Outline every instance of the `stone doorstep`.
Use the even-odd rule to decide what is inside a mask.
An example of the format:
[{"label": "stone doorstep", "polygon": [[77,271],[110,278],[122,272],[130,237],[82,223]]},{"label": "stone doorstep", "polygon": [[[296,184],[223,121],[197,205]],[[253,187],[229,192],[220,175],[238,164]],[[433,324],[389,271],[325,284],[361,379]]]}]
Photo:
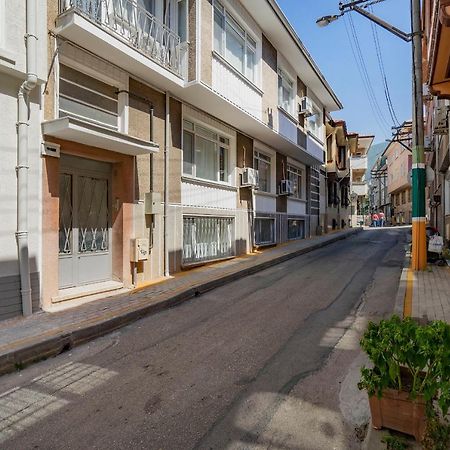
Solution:
[{"label": "stone doorstep", "polygon": [[[255,273],[301,255],[323,247],[356,234],[363,229],[358,228],[341,233],[336,233],[326,239],[311,240],[309,245],[300,246],[292,251],[276,252],[272,259],[265,255],[260,262],[231,270],[213,277],[203,277],[196,275],[196,281],[192,285],[178,286],[164,293],[167,297],[153,302],[150,297],[140,303],[123,308],[112,309],[108,317],[97,317],[87,320],[83,311],[83,305],[78,307],[80,320],[71,320],[58,329],[55,323],[55,329],[48,331],[42,329],[37,321],[31,325],[23,325],[28,329],[36,327],[37,333],[15,341],[16,345],[12,342],[3,346],[4,350],[0,352],[0,374],[20,369],[32,363],[58,354],[88,341],[109,333],[144,317],[175,306],[196,296],[235,280]],[[41,315],[41,317],[47,317],[48,312]],[[70,311],[73,318],[75,311]]]}]

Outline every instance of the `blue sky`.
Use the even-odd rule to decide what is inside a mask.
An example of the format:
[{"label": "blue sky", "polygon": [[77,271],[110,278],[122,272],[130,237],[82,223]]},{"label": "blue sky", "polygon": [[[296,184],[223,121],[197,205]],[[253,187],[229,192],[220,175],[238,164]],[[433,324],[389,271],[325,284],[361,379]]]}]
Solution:
[{"label": "blue sky", "polygon": [[[280,6],[343,104],[343,110],[333,114],[334,118],[345,119],[349,130],[363,134],[376,134],[375,142],[381,142],[390,137],[392,121],[386,102],[371,23],[369,20],[354,12],[346,14],[352,18],[374,93],[385,121],[373,112],[360,74],[352,52],[346,28],[352,37],[349,17],[343,17],[324,28],[319,28],[314,22],[321,16],[338,13],[338,0],[277,0]],[[378,26],[377,31],[382,59],[392,102],[397,117],[400,122],[411,117],[411,45],[396,37]],[[373,12],[402,30],[410,32],[410,0],[385,0],[372,6]]]}]

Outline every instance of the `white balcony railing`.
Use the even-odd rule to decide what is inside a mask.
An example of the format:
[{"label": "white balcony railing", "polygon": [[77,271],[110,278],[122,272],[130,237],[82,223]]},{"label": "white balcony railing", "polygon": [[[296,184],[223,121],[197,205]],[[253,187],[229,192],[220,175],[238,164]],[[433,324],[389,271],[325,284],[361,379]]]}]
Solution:
[{"label": "white balcony railing", "polygon": [[351,168],[355,170],[367,170],[368,166],[367,159],[367,157],[351,157],[350,164],[351,164]]},{"label": "white balcony railing", "polygon": [[103,28],[124,40],[129,45],[147,56],[162,66],[180,76],[182,75],[182,65],[185,50],[182,50],[181,42],[178,34],[141,6],[137,4],[135,0],[60,0],[60,14],[74,11]]},{"label": "white balcony railing", "polygon": [[368,187],[366,183],[364,182],[357,182],[353,181],[351,187],[351,192],[356,195],[361,196],[366,196],[368,193]]}]

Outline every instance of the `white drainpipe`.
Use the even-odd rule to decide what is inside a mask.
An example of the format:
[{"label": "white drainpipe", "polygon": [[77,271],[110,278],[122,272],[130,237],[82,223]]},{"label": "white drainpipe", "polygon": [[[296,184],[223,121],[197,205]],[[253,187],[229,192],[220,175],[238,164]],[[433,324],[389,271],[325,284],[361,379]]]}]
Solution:
[{"label": "white drainpipe", "polygon": [[25,36],[26,44],[26,60],[27,72],[26,79],[22,84],[18,93],[18,116],[17,131],[18,135],[17,158],[17,226],[16,237],[18,249],[18,255],[21,286],[22,311],[24,316],[28,316],[32,314],[32,306],[28,240],[28,138],[29,116],[29,95],[37,84],[36,63],[37,38],[36,33],[37,0],[26,0],[26,32]]},{"label": "white drainpipe", "polygon": [[165,121],[164,154],[164,276],[169,277],[169,260],[168,237],[168,215],[169,193],[169,160],[170,138],[170,94],[166,91],[165,100]]}]

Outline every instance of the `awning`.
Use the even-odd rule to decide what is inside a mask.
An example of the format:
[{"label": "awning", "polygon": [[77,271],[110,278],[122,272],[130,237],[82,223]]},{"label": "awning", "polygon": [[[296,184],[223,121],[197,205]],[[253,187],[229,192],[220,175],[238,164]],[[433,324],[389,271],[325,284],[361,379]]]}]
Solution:
[{"label": "awning", "polygon": [[49,136],[86,145],[129,155],[136,155],[154,153],[159,152],[159,146],[153,142],[140,139],[111,129],[70,117],[65,117],[48,121],[42,123],[42,131],[43,135]]}]

